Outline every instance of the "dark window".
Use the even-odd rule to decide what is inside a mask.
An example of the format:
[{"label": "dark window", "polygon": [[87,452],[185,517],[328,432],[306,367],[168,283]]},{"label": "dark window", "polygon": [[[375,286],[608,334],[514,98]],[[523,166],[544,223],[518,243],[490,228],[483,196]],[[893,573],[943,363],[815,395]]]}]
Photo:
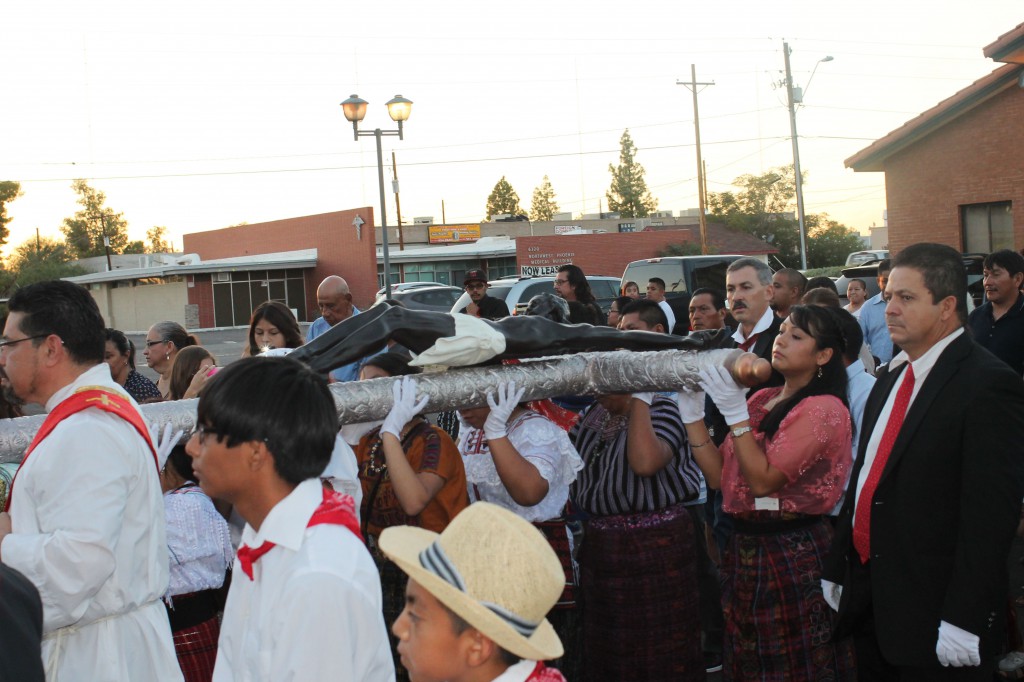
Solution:
[{"label": "dark window", "polygon": [[1011,201],[961,206],[961,224],[963,239],[963,251],[970,253],[988,253],[1003,249],[1014,249],[1013,221]]}]

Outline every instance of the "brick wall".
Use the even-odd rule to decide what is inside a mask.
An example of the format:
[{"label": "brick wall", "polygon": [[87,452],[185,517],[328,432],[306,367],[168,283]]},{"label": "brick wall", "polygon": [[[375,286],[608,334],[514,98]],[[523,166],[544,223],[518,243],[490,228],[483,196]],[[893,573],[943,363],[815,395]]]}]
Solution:
[{"label": "brick wall", "polygon": [[[686,229],[628,233],[617,233],[524,237],[516,239],[516,254],[518,266],[544,266],[571,263],[580,267],[586,274],[597,275],[621,276],[627,264],[633,261],[657,256],[660,249],[670,244],[700,242],[699,229],[695,227]],[[768,252],[764,243],[722,228],[713,229],[709,225],[709,243],[715,248],[717,253],[741,253],[760,256]]]},{"label": "brick wall", "polygon": [[968,113],[886,160],[885,167],[890,251],[894,252],[908,245],[923,241],[940,242],[961,250],[963,244],[960,221],[960,205],[1012,200],[1016,250],[1024,246],[1024,91],[1015,84]]},{"label": "brick wall", "polygon": [[[370,206],[349,210],[233,227],[184,235],[184,251],[198,253],[202,260],[206,260],[316,248],[318,252],[318,265],[306,274],[306,307],[311,320],[318,316],[315,293],[320,282],[329,275],[340,275],[349,282],[355,304],[362,309],[372,303],[378,288],[376,256],[373,234],[374,211]],[[208,305],[201,305],[201,318],[205,325],[207,313],[212,324],[212,297]],[[353,221],[358,214],[365,222],[361,230],[361,239],[357,239]],[[190,292],[189,303],[200,303]]]}]

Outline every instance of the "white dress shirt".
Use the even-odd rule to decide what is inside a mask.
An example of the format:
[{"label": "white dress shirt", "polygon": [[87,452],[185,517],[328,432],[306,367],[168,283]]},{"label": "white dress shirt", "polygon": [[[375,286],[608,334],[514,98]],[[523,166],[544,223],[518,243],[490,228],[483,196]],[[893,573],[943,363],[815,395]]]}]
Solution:
[{"label": "white dress shirt", "polygon": [[[915,380],[913,391],[907,408],[908,412],[932,368],[941,354],[950,343],[964,332],[964,328],[959,328],[936,343],[919,358],[911,363],[905,351],[901,351],[890,362],[889,371],[893,371],[904,363],[910,363],[913,368]],[[897,379],[891,389],[884,406],[876,422],[865,451],[865,460],[860,471],[856,487],[856,500],[858,500],[875,458],[895,402],[895,398],[906,376],[905,370]],[[856,525],[856,514],[853,514],[854,526]]]},{"label": "white dress shirt", "polygon": [[253,564],[253,580],[249,580],[236,561],[220,634],[214,680],[238,682],[247,681],[302,682],[314,680],[342,680],[354,682],[385,682],[395,679],[387,631],[383,619],[379,573],[361,540],[347,528],[328,524],[307,527],[308,521],[324,497],[319,479],[310,479],[301,483],[266,516],[258,532],[246,524],[241,538],[244,544],[257,549],[266,540],[277,545]]},{"label": "white dress shirt", "polygon": [[[163,499],[154,457],[137,431],[120,416],[88,408],[64,419],[33,451],[17,476],[10,512],[13,529],[0,548],[4,563],[22,572],[39,590],[44,609],[44,639],[41,651],[49,680],[182,680],[166,613],[160,598],[168,587],[168,566]],[[79,388],[95,385],[118,393],[134,405],[134,401],[111,378],[108,365],[101,363],[83,373],[75,381],[56,392],[45,405],[49,412]]]},{"label": "white dress shirt", "polygon": [[[771,325],[775,316],[773,310],[769,307],[765,311],[752,330],[751,337],[768,329]],[[742,326],[738,325],[736,330],[731,337],[739,344],[746,342],[747,338],[742,331]]]}]

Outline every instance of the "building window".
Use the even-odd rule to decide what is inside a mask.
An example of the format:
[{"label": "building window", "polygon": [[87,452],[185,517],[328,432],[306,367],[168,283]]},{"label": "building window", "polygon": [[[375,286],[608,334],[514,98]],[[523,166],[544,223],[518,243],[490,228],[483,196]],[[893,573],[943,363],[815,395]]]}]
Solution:
[{"label": "building window", "polygon": [[961,223],[964,251],[970,253],[989,253],[1003,249],[1014,249],[1013,219],[1011,201],[980,204],[961,205]]},{"label": "building window", "polygon": [[300,269],[270,270],[223,272],[214,274],[212,289],[213,294],[214,326],[221,327],[242,326],[248,324],[253,309],[265,301],[274,300],[284,304],[296,312],[298,321],[307,321],[305,297],[305,283]]},{"label": "building window", "polygon": [[502,258],[492,258],[487,261],[487,274],[490,279],[497,279],[518,274],[518,270],[515,257],[504,257]]}]

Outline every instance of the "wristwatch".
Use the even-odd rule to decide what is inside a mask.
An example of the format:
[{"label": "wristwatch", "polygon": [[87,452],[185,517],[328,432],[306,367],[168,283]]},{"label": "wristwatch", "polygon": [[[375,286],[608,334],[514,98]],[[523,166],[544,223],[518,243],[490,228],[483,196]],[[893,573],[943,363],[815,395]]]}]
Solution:
[{"label": "wristwatch", "polygon": [[753,431],[751,426],[747,425],[747,426],[733,428],[731,432],[734,439],[739,437],[749,432]]}]

